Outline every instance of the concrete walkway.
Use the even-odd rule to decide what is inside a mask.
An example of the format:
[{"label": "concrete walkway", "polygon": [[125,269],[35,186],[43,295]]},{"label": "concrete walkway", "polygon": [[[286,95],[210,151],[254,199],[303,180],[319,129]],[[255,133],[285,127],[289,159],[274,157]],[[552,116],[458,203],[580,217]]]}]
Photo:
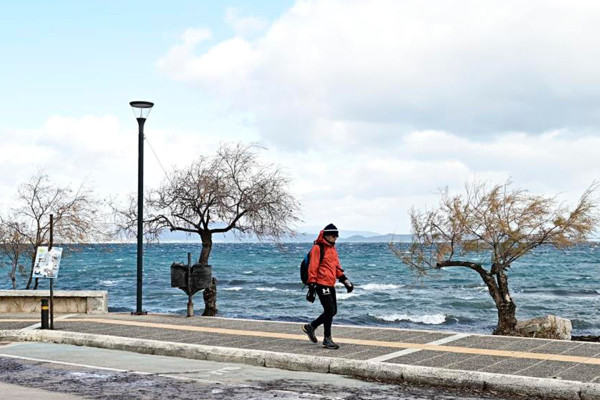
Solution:
[{"label": "concrete walkway", "polygon": [[410,382],[488,390],[560,399],[600,399],[600,344],[594,343],[518,338],[445,332],[333,325],[334,340],[341,346],[340,350],[326,350],[319,344],[312,344],[301,330],[301,324],[267,321],[158,315],[136,316],[112,313],[100,315],[87,315],[83,314],[55,316],[55,330],[38,330],[38,315],[0,315],[0,341],[32,341],[62,343],[123,350],[142,353],[227,362],[239,362],[254,365],[292,370],[340,374],[397,382]]}]

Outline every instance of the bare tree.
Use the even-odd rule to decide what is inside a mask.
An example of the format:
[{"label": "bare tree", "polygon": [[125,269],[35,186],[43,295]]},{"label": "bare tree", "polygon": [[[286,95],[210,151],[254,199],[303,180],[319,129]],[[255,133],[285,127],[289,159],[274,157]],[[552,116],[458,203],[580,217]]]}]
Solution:
[{"label": "bare tree", "polygon": [[10,270],[8,275],[11,280],[12,288],[16,290],[16,280],[17,272],[24,273],[26,268],[20,263],[22,255],[26,254],[28,246],[25,244],[25,240],[19,233],[18,223],[11,221],[7,221],[0,217],[0,253],[6,256],[10,262]]},{"label": "bare tree", "polygon": [[[32,284],[33,265],[35,261],[35,254],[37,247],[48,243],[50,230],[50,214],[54,214],[53,238],[55,243],[80,243],[105,238],[102,224],[104,219],[98,217],[100,203],[93,197],[93,193],[82,184],[79,188],[73,189],[69,186],[59,186],[51,183],[47,175],[39,170],[28,182],[19,186],[15,202],[17,206],[9,211],[9,216],[1,220],[4,230],[16,237],[23,247],[19,247],[20,252],[26,251],[31,259],[31,264],[26,289],[30,289]],[[33,288],[37,289],[37,279]]]},{"label": "bare tree", "polygon": [[530,194],[524,190],[512,187],[510,182],[490,187],[483,182],[475,182],[467,186],[465,194],[451,196],[446,188],[442,193],[439,207],[431,211],[411,210],[413,240],[409,252],[404,253],[393,242],[390,247],[402,261],[423,275],[430,270],[454,267],[468,268],[476,272],[486,285],[498,311],[498,323],[493,334],[516,335],[516,305],[510,294],[507,273],[512,263],[539,246],[550,245],[560,248],[573,245],[583,241],[591,234],[598,221],[596,210],[598,203],[593,197],[598,185],[594,184],[585,190],[575,207],[571,209],[556,202],[555,198]]},{"label": "bare tree", "polygon": [[[199,235],[201,242],[201,249],[198,264],[208,265],[213,243],[213,234],[231,231],[238,235],[254,235],[260,239],[272,239],[276,241],[285,236],[295,234],[290,226],[297,220],[298,202],[287,190],[289,181],[278,168],[261,164],[251,146],[239,145],[222,145],[214,157],[201,157],[187,168],[174,170],[158,189],[150,192],[146,199],[144,224],[145,234],[151,238],[157,239],[165,229]],[[131,198],[128,210],[121,211],[118,226],[131,236],[135,235],[137,213],[135,199]],[[205,309],[203,315],[212,316],[217,314],[216,299],[216,281],[214,278],[211,287],[204,291]]]}]

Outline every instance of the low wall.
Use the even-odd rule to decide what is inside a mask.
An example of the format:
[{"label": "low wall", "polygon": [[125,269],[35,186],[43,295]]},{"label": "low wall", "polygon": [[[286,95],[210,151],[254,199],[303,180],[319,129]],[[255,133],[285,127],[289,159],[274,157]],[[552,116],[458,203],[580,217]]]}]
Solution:
[{"label": "low wall", "polygon": [[[108,291],[76,291],[54,290],[54,313],[89,313],[96,314],[108,312]],[[16,313],[41,312],[41,299],[45,298],[49,299],[50,295],[49,290],[0,290],[0,313]]]}]

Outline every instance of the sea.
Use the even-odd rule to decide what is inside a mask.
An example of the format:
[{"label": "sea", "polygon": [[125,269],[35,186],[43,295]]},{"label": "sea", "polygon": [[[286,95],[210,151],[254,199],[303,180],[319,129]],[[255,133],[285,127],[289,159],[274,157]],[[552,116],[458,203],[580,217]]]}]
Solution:
[{"label": "sea", "polygon": [[[420,278],[391,252],[387,243],[348,243],[336,244],[342,266],[356,288],[348,295],[342,285],[338,286],[338,313],[333,323],[356,325],[372,325],[403,328],[444,330],[458,332],[491,333],[497,323],[497,312],[486,287],[476,272],[455,266]],[[311,305],[305,299],[305,291],[299,277],[299,264],[311,247],[311,243],[214,243],[210,259],[214,276],[218,281],[218,315],[223,317],[302,322],[310,321],[322,311],[318,301]],[[560,250],[550,247],[538,248],[512,265],[508,272],[511,293],[517,306],[517,316],[519,320],[551,314],[571,319],[574,335],[600,335],[600,248],[598,243],[588,243]],[[107,290],[109,298],[109,312],[134,312],[136,305],[136,244],[91,244],[64,247],[58,278],[54,282],[54,290]],[[171,287],[170,267],[173,262],[187,263],[188,252],[195,261],[200,254],[200,244],[191,242],[146,244],[144,248],[143,309],[148,312],[186,315],[187,296],[181,289]],[[0,289],[11,289],[7,266],[0,268]],[[196,314],[201,315],[204,305],[201,291],[193,297]],[[39,289],[49,288],[49,280],[40,280]],[[409,243],[399,243],[401,250],[408,250]],[[24,276],[18,279],[19,288],[24,288]]]}]

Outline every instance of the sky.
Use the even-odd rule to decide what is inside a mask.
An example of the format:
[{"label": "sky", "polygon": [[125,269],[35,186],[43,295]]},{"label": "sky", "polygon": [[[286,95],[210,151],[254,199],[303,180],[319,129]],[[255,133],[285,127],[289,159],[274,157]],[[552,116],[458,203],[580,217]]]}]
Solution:
[{"label": "sky", "polygon": [[435,207],[441,187],[459,193],[473,178],[499,184],[509,179],[518,187],[572,204],[600,174],[600,16],[598,1],[563,0],[399,0],[161,1],[42,1],[0,2],[0,211],[11,207],[18,186],[42,168],[57,183],[77,186],[83,181],[101,197],[123,197],[137,190],[137,124],[128,103],[136,99],[156,103],[145,125],[145,189],[156,188],[172,168],[184,168],[201,155],[211,156],[221,143],[255,143],[260,161],[280,166],[291,179],[290,190],[301,203],[299,231],[309,231],[332,222],[341,230],[402,234],[410,232],[409,210]]}]

